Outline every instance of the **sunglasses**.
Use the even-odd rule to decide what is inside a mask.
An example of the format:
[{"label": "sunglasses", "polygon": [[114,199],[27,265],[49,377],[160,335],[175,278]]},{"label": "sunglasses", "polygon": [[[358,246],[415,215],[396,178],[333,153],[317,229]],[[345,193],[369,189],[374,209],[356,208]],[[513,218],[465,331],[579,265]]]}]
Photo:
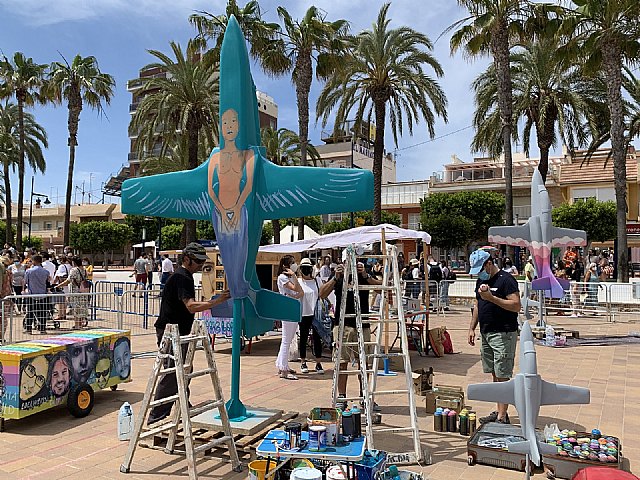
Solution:
[{"label": "sunglasses", "polygon": [[36,375],[36,371],[35,367],[31,364],[30,364],[25,367],[24,372],[26,376],[30,378],[34,378],[35,376],[35,381],[36,385],[40,388],[44,385],[45,379],[43,375]]}]

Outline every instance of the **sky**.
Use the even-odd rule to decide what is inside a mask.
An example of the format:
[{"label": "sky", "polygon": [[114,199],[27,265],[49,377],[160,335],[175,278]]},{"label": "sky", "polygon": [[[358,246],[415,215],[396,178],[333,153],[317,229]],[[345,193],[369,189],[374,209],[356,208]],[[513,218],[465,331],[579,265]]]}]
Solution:
[{"label": "sky", "polygon": [[[116,87],[114,96],[102,115],[85,107],[80,118],[74,180],[74,204],[83,200],[95,203],[102,199],[101,186],[128,161],[129,143],[127,133],[131,95],[126,88],[128,80],[137,78],[139,69],[154,60],[147,50],[152,49],[170,53],[169,41],[177,41],[184,45],[196,32],[188,22],[188,16],[198,9],[217,14],[224,12],[225,0],[57,0],[0,0],[0,52],[10,58],[17,50],[43,64],[61,60],[61,54],[70,61],[76,54],[96,56],[101,70],[115,77]],[[477,75],[487,67],[490,59],[467,60],[460,53],[450,56],[449,35],[441,35],[448,26],[465,16],[455,0],[395,0],[388,11],[392,28],[405,25],[427,35],[435,44],[433,53],[444,69],[445,75],[438,80],[448,98],[448,124],[439,119],[435,125],[436,139],[431,141],[424,121],[414,127],[413,137],[406,131],[395,146],[388,125],[385,134],[386,150],[396,153],[398,181],[425,179],[448,163],[453,153],[466,162],[474,157],[469,147],[473,133],[471,126],[474,106],[470,84]],[[35,192],[50,196],[53,203],[64,203],[68,163],[67,128],[67,105],[57,106],[33,107],[32,112],[48,133],[49,147],[45,152],[47,171],[35,177]],[[283,6],[296,18],[300,18],[312,3],[327,13],[327,20],[344,19],[349,20],[351,32],[355,33],[371,27],[383,2],[378,0],[316,0],[261,0],[260,4],[266,21],[278,21],[276,7]],[[279,108],[278,126],[297,130],[297,113],[294,88],[289,77],[269,78],[254,64],[252,71],[256,87],[274,98]],[[323,86],[314,78],[310,101],[311,110],[310,141],[319,144],[322,125],[315,123],[315,101]],[[31,172],[27,167],[25,198],[29,200]],[[119,201],[108,196],[105,201]],[[15,201],[17,188],[12,188]],[[14,175],[12,186],[18,183]]]}]

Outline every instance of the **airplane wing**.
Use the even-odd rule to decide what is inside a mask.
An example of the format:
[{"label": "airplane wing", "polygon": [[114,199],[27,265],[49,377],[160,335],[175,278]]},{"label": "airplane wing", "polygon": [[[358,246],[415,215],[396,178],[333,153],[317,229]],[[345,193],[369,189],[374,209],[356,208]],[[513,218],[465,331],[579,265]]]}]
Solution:
[{"label": "airplane wing", "polygon": [[207,162],[197,168],[186,171],[174,172],[146,177],[137,177],[126,180],[122,186],[122,213],[154,216],[202,220],[211,220],[210,207],[210,201],[207,191]]},{"label": "airplane wing", "polygon": [[530,229],[528,223],[521,226],[498,226],[489,228],[488,235],[488,240],[490,243],[494,243],[519,246],[522,247],[528,247],[531,241],[530,234]]},{"label": "airplane wing", "polygon": [[467,389],[467,397],[471,400],[494,402],[498,401],[502,403],[515,404],[514,388],[515,384],[514,379],[507,382],[500,382],[476,384],[470,384]]},{"label": "airplane wing", "polygon": [[568,229],[566,228],[552,227],[552,246],[583,246],[587,245],[587,241],[586,232],[582,230]]},{"label": "airplane wing", "polygon": [[576,404],[586,404],[590,403],[590,390],[586,388],[552,383],[542,380],[542,388],[540,405]]},{"label": "airplane wing", "polygon": [[367,170],[332,168],[288,167],[281,167],[265,161],[263,165],[263,174],[256,192],[262,215],[265,220],[292,217],[309,216],[324,213],[335,213],[373,209],[373,174]]}]

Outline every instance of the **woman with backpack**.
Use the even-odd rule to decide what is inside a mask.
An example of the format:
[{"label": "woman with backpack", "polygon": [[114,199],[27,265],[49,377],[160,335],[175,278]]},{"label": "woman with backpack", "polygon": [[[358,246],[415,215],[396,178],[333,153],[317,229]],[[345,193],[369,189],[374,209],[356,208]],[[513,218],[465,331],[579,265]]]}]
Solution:
[{"label": "woman with backpack", "polygon": [[[87,293],[88,289],[88,282],[87,273],[82,261],[79,257],[72,258],[72,267],[66,280],[58,284],[58,287],[64,287],[69,286],[69,290],[71,294],[83,293]],[[86,296],[75,296],[70,299],[71,307],[71,313],[74,318],[74,328],[79,329],[87,326],[88,323],[87,300]]]}]

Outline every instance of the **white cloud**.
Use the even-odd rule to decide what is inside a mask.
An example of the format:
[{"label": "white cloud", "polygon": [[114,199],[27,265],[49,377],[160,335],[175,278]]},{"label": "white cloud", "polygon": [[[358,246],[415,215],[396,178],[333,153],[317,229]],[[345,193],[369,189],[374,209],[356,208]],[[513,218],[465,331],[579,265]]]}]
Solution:
[{"label": "white cloud", "polygon": [[121,0],[0,0],[0,11],[5,10],[23,18],[28,25],[48,25],[71,21],[75,21],[107,17],[115,15],[130,15],[174,22],[178,18],[182,21],[195,10],[217,11],[223,9],[226,2],[222,0],[139,0],[133,1]]}]

